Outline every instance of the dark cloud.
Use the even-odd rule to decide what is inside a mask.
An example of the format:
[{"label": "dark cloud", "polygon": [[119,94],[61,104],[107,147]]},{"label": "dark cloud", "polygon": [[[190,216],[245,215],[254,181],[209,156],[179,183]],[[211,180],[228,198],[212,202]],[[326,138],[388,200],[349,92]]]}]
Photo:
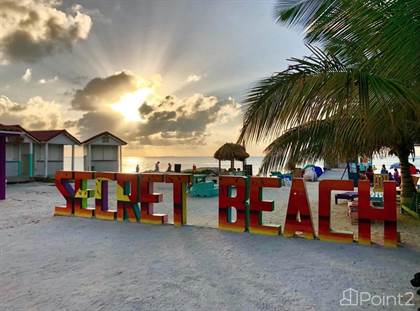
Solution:
[{"label": "dark cloud", "polygon": [[77,41],[86,39],[91,28],[91,18],[86,14],[81,12],[80,8],[73,10],[74,15],[66,13],[57,9],[55,1],[31,1],[29,0],[15,1],[4,0],[0,2],[0,23],[3,27],[0,31],[0,62],[13,62],[17,61],[30,62],[34,62],[50,54],[65,50],[69,50]]},{"label": "dark cloud", "polygon": [[104,78],[96,78],[89,81],[85,87],[76,91],[71,103],[74,109],[85,111],[94,111],[101,108],[102,105],[118,101],[119,98],[126,93],[136,90],[137,86],[135,77],[124,72]]},{"label": "dark cloud", "polygon": [[144,116],[149,114],[149,113],[153,111],[153,107],[147,104],[147,102],[145,102],[139,109],[139,113]]}]

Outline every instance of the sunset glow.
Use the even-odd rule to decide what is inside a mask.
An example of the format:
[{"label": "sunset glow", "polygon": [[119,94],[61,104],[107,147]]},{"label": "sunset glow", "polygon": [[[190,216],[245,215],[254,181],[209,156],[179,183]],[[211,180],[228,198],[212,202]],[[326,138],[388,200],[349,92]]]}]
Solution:
[{"label": "sunset glow", "polygon": [[150,88],[141,88],[134,92],[123,95],[119,101],[111,105],[112,109],[122,114],[126,121],[141,121],[141,116],[139,112],[139,109],[143,103],[144,103],[148,96],[152,94],[153,90]]}]

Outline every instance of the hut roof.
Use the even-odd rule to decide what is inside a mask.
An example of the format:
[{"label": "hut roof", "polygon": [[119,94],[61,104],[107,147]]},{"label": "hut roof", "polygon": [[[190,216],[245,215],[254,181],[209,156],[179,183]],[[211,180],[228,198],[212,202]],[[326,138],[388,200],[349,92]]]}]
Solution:
[{"label": "hut roof", "polygon": [[237,160],[242,161],[249,157],[249,154],[246,152],[245,147],[239,144],[231,143],[226,143],[222,146],[215,152],[214,157],[215,158],[219,160]]},{"label": "hut roof", "polygon": [[78,145],[80,145],[80,141],[64,129],[60,129],[62,130],[45,130],[29,131],[27,132],[38,140],[38,141],[43,142],[47,142],[59,135],[63,134],[69,138],[71,140]]},{"label": "hut roof", "polygon": [[99,137],[104,136],[109,136],[113,138],[117,141],[122,145],[127,145],[127,142],[126,142],[120,138],[108,131],[104,131],[94,136],[89,138],[86,140],[82,142],[82,144],[86,144]]}]

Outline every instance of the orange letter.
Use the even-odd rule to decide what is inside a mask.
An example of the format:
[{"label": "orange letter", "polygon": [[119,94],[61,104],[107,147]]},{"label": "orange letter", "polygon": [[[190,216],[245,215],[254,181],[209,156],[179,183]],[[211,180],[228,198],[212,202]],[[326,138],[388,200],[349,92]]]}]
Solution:
[{"label": "orange letter", "polygon": [[358,189],[359,193],[358,220],[358,241],[360,244],[369,245],[371,244],[371,220],[380,220],[384,221],[384,246],[391,247],[397,247],[397,221],[396,198],[396,186],[394,181],[384,181],[384,208],[379,208],[371,207],[370,202],[370,186],[368,181],[359,181]]},{"label": "orange letter", "polygon": [[167,214],[153,214],[153,204],[158,203],[162,201],[162,194],[157,193],[153,193],[153,182],[164,182],[164,175],[160,174],[140,174],[141,202],[141,222],[148,224],[163,224],[167,222]]},{"label": "orange letter", "polygon": [[274,211],[274,201],[262,201],[263,188],[266,187],[276,188],[281,187],[280,178],[258,177],[251,177],[250,188],[250,217],[249,232],[253,233],[271,235],[279,235],[281,231],[281,226],[275,226],[263,225],[262,220],[262,211]]},{"label": "orange letter", "polygon": [[[310,207],[308,201],[307,194],[304,182],[302,178],[293,179],[292,184],[290,191],[288,206],[285,224],[284,232],[284,236],[289,237],[296,235],[300,235],[307,239],[314,239],[315,236]],[[300,221],[297,219],[299,214]]]},{"label": "orange letter", "polygon": [[[246,221],[246,178],[237,176],[219,176],[219,228],[223,230],[238,232],[243,232],[247,230]],[[237,213],[236,221],[232,223],[231,208],[235,208]],[[231,196],[233,186],[236,186],[236,197]]]},{"label": "orange letter", "polygon": [[320,240],[335,242],[350,243],[353,241],[353,233],[347,232],[341,232],[335,231],[331,229],[331,190],[353,190],[353,182],[349,180],[323,180],[319,182],[319,231],[318,235]]},{"label": "orange letter", "polygon": [[173,201],[174,207],[173,215],[174,226],[181,226],[187,223],[186,195],[186,187],[190,180],[190,175],[182,174],[184,175],[178,174],[168,174],[165,179],[166,183],[173,183]]}]

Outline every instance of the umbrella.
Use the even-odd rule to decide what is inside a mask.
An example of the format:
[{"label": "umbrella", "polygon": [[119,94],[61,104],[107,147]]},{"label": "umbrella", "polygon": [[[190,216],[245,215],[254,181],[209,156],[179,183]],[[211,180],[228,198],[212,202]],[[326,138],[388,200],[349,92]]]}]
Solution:
[{"label": "umbrella", "polygon": [[[400,165],[401,166],[399,162],[397,163],[395,163],[390,166],[391,169],[397,168],[395,169],[400,169]],[[415,166],[414,164],[410,163],[408,164],[411,166]]]}]

